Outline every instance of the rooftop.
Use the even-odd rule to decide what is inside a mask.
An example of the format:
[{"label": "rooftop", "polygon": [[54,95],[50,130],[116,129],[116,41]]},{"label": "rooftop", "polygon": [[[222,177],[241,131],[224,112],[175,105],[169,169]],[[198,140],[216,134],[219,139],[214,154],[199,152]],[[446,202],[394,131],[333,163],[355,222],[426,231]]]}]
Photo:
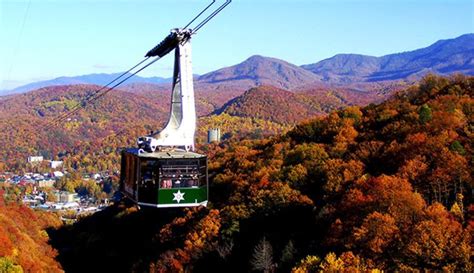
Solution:
[{"label": "rooftop", "polygon": [[127,148],[125,151],[132,154],[136,155],[141,158],[146,158],[167,159],[172,159],[193,158],[202,158],[206,156],[201,154],[200,154],[192,152],[188,152],[184,150],[180,149],[172,149],[161,151],[157,151],[149,153],[148,152],[140,153],[138,148]]}]

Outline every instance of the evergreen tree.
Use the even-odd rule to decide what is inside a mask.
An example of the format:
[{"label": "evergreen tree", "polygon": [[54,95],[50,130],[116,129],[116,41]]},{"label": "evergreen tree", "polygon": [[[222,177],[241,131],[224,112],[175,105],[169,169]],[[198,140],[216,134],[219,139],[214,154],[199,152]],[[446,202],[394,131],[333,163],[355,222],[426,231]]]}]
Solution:
[{"label": "evergreen tree", "polygon": [[463,146],[460,142],[456,140],[456,141],[453,142],[450,147],[451,151],[457,152],[457,153],[461,155],[465,155],[466,152]]},{"label": "evergreen tree", "polygon": [[265,237],[263,237],[254,249],[254,250],[251,261],[251,265],[253,269],[259,271],[263,271],[264,273],[268,273],[273,271],[273,252],[271,244],[267,241]]},{"label": "evergreen tree", "polygon": [[431,120],[432,118],[432,111],[430,107],[426,104],[425,104],[423,105],[422,105],[419,111],[419,119],[422,124],[424,124]]},{"label": "evergreen tree", "polygon": [[282,252],[281,262],[284,263],[289,263],[293,261],[296,252],[296,248],[295,248],[292,240],[289,240],[289,241],[285,247],[284,248]]}]

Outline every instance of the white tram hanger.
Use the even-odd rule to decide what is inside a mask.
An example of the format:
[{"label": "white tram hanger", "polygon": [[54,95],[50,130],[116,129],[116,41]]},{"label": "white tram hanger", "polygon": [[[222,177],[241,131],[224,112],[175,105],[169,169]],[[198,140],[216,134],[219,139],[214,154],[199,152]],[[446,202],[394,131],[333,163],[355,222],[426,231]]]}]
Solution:
[{"label": "white tram hanger", "polygon": [[145,57],[153,57],[157,56],[161,58],[175,49],[175,55],[173,81],[170,112],[170,116],[167,124],[162,131],[138,138],[137,143],[141,153],[146,152],[152,152],[166,148],[180,148],[189,151],[194,151],[194,141],[196,126],[196,117],[191,56],[191,36],[193,35],[232,2],[227,0],[203,20],[192,29],[186,27],[190,25],[215,3],[214,0],[183,28],[172,29],[169,35],[160,43],[148,52]]},{"label": "white tram hanger", "polygon": [[157,51],[166,50],[175,43],[179,43],[175,48],[174,70],[170,112],[170,116],[166,126],[162,131],[138,138],[137,145],[143,150],[149,152],[153,152],[158,149],[159,150],[165,147],[176,147],[185,149],[187,151],[194,151],[194,141],[196,126],[196,117],[194,93],[191,52],[191,30],[187,29],[173,29],[170,35],[158,46],[150,51],[147,55],[155,54],[153,50]]}]

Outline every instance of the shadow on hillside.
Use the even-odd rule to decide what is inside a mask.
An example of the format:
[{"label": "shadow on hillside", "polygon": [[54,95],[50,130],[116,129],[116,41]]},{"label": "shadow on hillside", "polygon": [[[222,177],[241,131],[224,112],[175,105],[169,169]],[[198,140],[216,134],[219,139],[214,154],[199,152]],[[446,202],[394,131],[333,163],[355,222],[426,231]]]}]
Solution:
[{"label": "shadow on hillside", "polygon": [[[194,264],[193,272],[201,272],[205,273],[216,272],[257,272],[252,270],[251,262],[255,247],[264,236],[271,243],[273,250],[273,262],[277,265],[276,272],[290,272],[292,266],[308,253],[315,253],[321,248],[319,238],[322,234],[318,226],[315,225],[314,218],[314,213],[311,207],[293,206],[287,207],[281,207],[278,211],[257,213],[248,219],[241,221],[239,231],[235,236],[233,242],[233,250],[231,255],[224,259],[219,257],[218,253],[214,252],[209,253]],[[294,243],[295,249],[293,252],[293,257],[286,262],[282,261],[283,250],[290,240]]]},{"label": "shadow on hillside", "polygon": [[49,229],[50,243],[59,253],[57,258],[66,272],[141,272],[148,271],[148,267],[151,261],[156,261],[156,255],[161,252],[159,248],[158,234],[162,226],[183,213],[182,209],[161,210],[157,209],[146,209],[130,212],[124,205],[116,205],[105,209],[81,220],[70,226],[64,226],[58,229]]},{"label": "shadow on hillside", "polygon": [[[179,231],[176,231],[178,237],[170,243],[162,245],[159,240],[159,233],[162,227],[177,217],[183,216],[183,209],[143,209],[138,211],[130,209],[123,205],[115,205],[107,208],[88,217],[84,218],[73,225],[49,230],[50,243],[59,253],[57,258],[66,272],[148,272],[150,263],[158,261],[160,253],[182,244]],[[250,263],[255,245],[264,237],[272,242],[274,262],[278,264],[277,272],[288,272],[294,264],[302,258],[305,253],[313,253],[317,252],[322,234],[319,227],[315,225],[314,212],[312,207],[290,206],[280,208],[275,211],[268,211],[255,214],[247,220],[241,221],[239,231],[233,239],[234,246],[231,255],[225,259],[219,256],[216,251],[207,252],[197,261],[192,266],[192,272],[247,272],[251,270]],[[291,239],[299,251],[292,253],[294,257],[286,263],[281,262],[283,250]]]}]

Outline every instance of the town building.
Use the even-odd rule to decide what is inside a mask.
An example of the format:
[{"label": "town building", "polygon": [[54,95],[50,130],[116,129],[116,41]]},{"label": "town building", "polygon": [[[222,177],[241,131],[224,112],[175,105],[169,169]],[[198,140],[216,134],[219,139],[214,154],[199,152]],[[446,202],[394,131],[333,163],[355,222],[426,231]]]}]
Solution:
[{"label": "town building", "polygon": [[60,171],[54,171],[53,173],[54,177],[59,178],[63,177],[64,175],[65,174]]},{"label": "town building", "polygon": [[43,156],[29,156],[28,159],[28,163],[38,163],[43,161],[44,160]]},{"label": "town building", "polygon": [[44,179],[40,180],[37,180],[36,183],[37,187],[44,188],[49,188],[54,187],[54,185],[56,181],[53,179]]},{"label": "town building", "polygon": [[55,194],[57,202],[62,203],[68,203],[78,201],[80,200],[77,193],[75,193],[64,191],[57,191]]},{"label": "town building", "polygon": [[57,168],[62,166],[63,165],[63,161],[55,161],[51,160],[50,163],[50,168],[56,169]]}]

